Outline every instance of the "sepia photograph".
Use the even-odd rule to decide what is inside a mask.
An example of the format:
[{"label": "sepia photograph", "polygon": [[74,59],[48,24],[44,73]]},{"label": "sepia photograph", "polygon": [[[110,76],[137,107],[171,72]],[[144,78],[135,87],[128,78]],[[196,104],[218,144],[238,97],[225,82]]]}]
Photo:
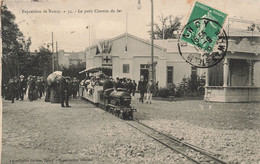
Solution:
[{"label": "sepia photograph", "polygon": [[260,16],[260,0],[98,0],[0,0],[1,5],[0,74],[1,95],[0,106],[1,147],[0,152],[1,164],[84,164],[88,163],[107,164],[131,163],[164,164],[189,164],[193,163],[208,164],[260,164]]}]

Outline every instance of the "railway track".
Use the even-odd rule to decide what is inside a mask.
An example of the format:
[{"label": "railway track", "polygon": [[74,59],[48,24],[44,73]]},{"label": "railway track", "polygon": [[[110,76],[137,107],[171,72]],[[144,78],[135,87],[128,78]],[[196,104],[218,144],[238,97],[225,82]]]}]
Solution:
[{"label": "railway track", "polygon": [[[209,163],[212,164],[226,164],[226,162],[218,158],[220,156],[218,155],[201,148],[191,144],[184,142],[177,138],[164,134],[153,128],[140,122],[138,119],[129,120],[125,120],[119,119],[134,128],[145,134],[151,138],[164,145],[174,151],[181,154],[194,163],[203,164]],[[94,107],[96,107],[95,104]],[[101,109],[105,110],[102,108],[101,108]]]},{"label": "railway track", "polygon": [[125,121],[127,124],[145,134],[151,138],[164,145],[174,151],[179,153],[183,155],[191,161],[195,163],[204,164],[204,163],[221,164],[226,164],[226,162],[225,162],[220,159],[218,159],[218,155],[217,155],[206,150],[182,141],[178,139],[168,135],[162,133],[158,131],[153,128],[146,125],[137,120],[134,120],[130,121]]}]

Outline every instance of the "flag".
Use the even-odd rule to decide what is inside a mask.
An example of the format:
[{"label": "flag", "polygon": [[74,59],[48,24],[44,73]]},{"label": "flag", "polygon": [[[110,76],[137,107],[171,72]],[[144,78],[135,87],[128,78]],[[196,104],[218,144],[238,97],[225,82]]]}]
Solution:
[{"label": "flag", "polygon": [[127,43],[125,46],[125,54],[127,51]]},{"label": "flag", "polygon": [[96,50],[96,55],[100,54],[100,51],[97,45]]},{"label": "flag", "polygon": [[108,53],[110,53],[112,49],[112,45],[110,45]]}]

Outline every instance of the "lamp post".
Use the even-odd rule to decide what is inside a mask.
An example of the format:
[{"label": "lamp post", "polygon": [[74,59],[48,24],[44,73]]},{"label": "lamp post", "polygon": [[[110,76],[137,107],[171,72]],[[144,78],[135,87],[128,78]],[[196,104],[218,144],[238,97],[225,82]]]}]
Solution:
[{"label": "lamp post", "polygon": [[[151,72],[152,76],[151,74],[152,78],[153,83],[154,81],[154,30],[153,26],[154,22],[153,9],[153,0],[151,0],[151,66],[152,74]],[[137,8],[140,9],[141,9],[141,0],[138,0],[138,3]]]},{"label": "lamp post", "polygon": [[53,31],[52,34],[52,45],[51,43],[52,47],[52,72],[56,71],[55,70],[54,65],[54,53],[53,40]]}]

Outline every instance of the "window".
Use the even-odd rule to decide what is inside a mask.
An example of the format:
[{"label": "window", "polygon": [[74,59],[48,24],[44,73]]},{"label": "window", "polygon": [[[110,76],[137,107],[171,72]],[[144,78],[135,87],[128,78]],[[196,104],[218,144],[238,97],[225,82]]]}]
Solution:
[{"label": "window", "polygon": [[129,73],[129,64],[123,64],[123,73]]},{"label": "window", "polygon": [[149,64],[141,64],[140,67],[142,69],[149,69]]},{"label": "window", "polygon": [[173,83],[173,66],[168,66],[167,69],[167,83]]}]

